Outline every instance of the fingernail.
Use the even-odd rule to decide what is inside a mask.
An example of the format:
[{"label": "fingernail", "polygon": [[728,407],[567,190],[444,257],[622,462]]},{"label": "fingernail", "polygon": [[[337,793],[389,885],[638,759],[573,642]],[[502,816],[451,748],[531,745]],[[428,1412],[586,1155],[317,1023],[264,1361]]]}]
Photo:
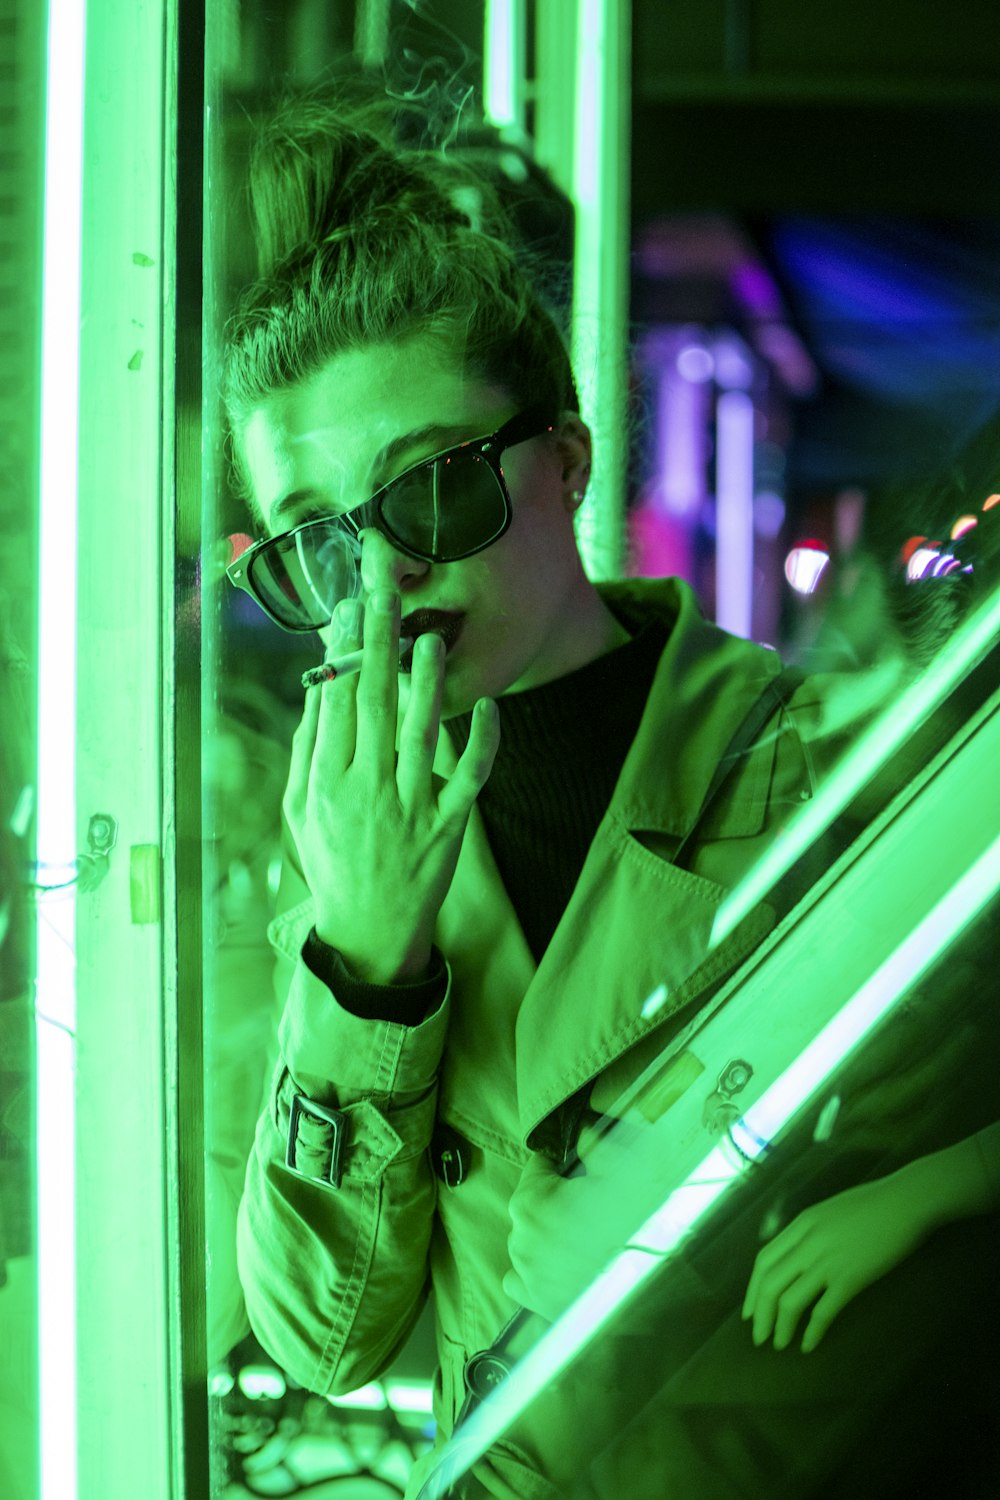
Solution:
[{"label": "fingernail", "polygon": [[393,591],[383,589],[375,592],[372,597],[372,604],[374,609],[382,613],[390,613],[394,610],[397,600],[397,596]]},{"label": "fingernail", "polygon": [[343,602],[338,608],[338,622],[344,634],[356,633],[361,629],[362,615],[361,601],[355,599]]},{"label": "fingernail", "polygon": [[441,637],[435,632],[426,632],[418,637],[416,647],[424,657],[435,658],[442,654],[444,649],[444,643]]}]

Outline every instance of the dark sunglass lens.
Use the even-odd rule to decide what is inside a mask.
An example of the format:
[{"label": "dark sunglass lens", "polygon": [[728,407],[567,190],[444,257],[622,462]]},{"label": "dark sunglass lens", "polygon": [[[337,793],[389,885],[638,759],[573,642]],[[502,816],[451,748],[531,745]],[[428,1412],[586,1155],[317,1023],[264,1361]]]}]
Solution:
[{"label": "dark sunglass lens", "polygon": [[334,607],[341,599],[353,597],[359,593],[360,543],[356,537],[332,520],[312,523],[274,541],[256,556],[251,566],[251,582],[263,603],[281,623],[293,629],[319,628],[329,623]]},{"label": "dark sunglass lens", "polygon": [[383,520],[403,544],[443,560],[468,554],[488,544],[502,531],[505,519],[505,502],[498,480],[486,460],[478,452],[458,453],[436,463],[424,465],[404,476],[387,490],[382,505]]}]

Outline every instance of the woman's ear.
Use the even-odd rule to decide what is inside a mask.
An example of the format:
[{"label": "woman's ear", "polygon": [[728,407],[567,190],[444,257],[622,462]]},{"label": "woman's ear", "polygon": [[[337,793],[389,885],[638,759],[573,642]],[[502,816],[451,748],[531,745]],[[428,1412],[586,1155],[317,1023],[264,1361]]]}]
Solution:
[{"label": "woman's ear", "polygon": [[560,417],[555,436],[561,467],[561,475],[567,507],[574,511],[582,503],[590,477],[592,446],[590,430],[577,412],[563,412]]}]

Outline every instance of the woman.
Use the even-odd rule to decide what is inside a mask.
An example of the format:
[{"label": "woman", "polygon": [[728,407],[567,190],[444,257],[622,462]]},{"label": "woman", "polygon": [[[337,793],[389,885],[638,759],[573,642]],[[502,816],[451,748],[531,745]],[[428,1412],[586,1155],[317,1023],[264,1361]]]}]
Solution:
[{"label": "woman", "polygon": [[[551,1205],[587,1120],[608,1111],[638,1072],[773,926],[781,903],[761,903],[717,949],[708,942],[717,905],[805,798],[834,747],[822,694],[783,675],[776,655],[710,627],[677,580],[591,585],[577,556],[572,519],[587,491],[591,449],[561,337],[509,247],[455,203],[484,203],[437,160],[399,151],[362,126],[310,105],[274,125],[255,158],[252,181],[263,273],[232,323],[225,389],[238,482],[267,536],[229,572],[285,628],[319,631],[334,662],[363,646],[363,666],[308,689],[284,803],[289,838],[279,915],[269,931],[289,974],[279,1064],[251,1157],[240,1220],[239,1261],[251,1321],[260,1341],[299,1382],[322,1392],[348,1391],[379,1375],[401,1347],[433,1289],[441,1367],[434,1411],[443,1438],[462,1407],[465,1360],[492,1340],[520,1303],[551,1311]],[[476,1466],[477,1494],[570,1494],[611,1431],[623,1425],[612,1401],[597,1414],[576,1391],[551,1423],[529,1425]],[[689,1494],[785,1494],[782,1425],[776,1441],[708,1457],[676,1432],[671,1473]],[[552,1280],[563,1306],[600,1264],[605,1248],[572,1233],[561,1237]],[[655,1460],[648,1494],[670,1489]],[[752,1268],[756,1243],[742,1250],[742,1288]],[[850,1422],[838,1407],[837,1442],[850,1442]]]}]

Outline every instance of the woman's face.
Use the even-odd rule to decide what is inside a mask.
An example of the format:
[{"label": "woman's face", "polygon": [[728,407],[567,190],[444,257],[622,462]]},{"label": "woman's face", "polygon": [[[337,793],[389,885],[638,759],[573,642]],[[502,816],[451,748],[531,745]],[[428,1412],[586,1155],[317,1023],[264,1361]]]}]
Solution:
[{"label": "woman's face", "polygon": [[[589,433],[579,417],[567,416],[556,431],[508,449],[502,460],[514,512],[508,532],[484,551],[459,562],[437,564],[410,558],[374,529],[362,533],[362,594],[389,586],[400,595],[403,627],[412,612],[429,608],[461,616],[461,629],[448,651],[442,713],[446,718],[470,709],[478,698],[538,686],[590,661],[625,637],[582,572],[572,524],[573,491],[583,492],[589,470]],[[351,510],[408,467],[452,445],[496,431],[518,411],[517,403],[499,389],[468,379],[427,342],[415,340],[407,344],[350,351],[335,357],[317,375],[272,396],[252,416],[244,432],[243,452],[256,500],[273,535],[289,530],[311,514]],[[376,467],[377,455],[388,443],[413,436],[386,468]],[[311,492],[297,509],[275,514],[281,500],[296,491]],[[400,672],[400,688],[404,706],[409,677]]]}]

